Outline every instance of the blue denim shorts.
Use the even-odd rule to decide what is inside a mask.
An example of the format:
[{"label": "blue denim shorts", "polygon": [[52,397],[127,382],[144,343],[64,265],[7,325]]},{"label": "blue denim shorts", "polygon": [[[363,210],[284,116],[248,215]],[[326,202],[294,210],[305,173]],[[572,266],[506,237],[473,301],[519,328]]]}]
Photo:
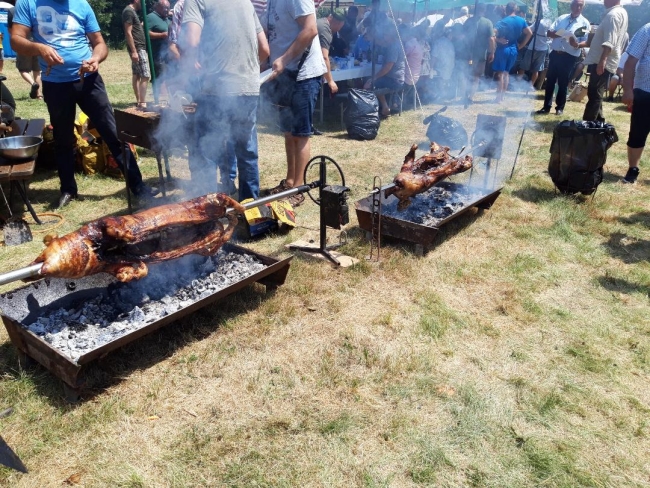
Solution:
[{"label": "blue denim shorts", "polygon": [[279,118],[280,128],[283,133],[289,133],[296,137],[307,137],[312,135],[313,116],[321,86],[321,77],[317,77],[298,81],[292,99],[291,107],[281,107],[279,111]]}]

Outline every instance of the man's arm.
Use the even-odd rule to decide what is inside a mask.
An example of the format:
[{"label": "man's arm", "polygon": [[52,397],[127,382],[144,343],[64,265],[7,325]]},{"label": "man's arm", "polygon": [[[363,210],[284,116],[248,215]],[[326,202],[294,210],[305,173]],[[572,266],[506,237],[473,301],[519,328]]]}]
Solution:
[{"label": "man's arm", "polygon": [[[387,62],[382,65],[382,67],[379,72],[376,73],[374,77],[367,80],[364,86],[365,89],[371,89],[373,82],[382,77],[388,74],[391,70],[395,63],[393,62]],[[432,61],[434,59],[432,56]]]},{"label": "man's arm", "polygon": [[529,28],[531,27],[527,27],[522,30],[524,36],[522,42],[517,45],[517,49],[520,50],[524,48],[527,45],[533,34],[531,29]]},{"label": "man's arm", "polygon": [[200,65],[198,59],[198,47],[200,42],[202,31],[202,27],[198,24],[194,22],[187,22],[183,24],[181,31],[183,54],[181,59],[183,64],[184,69],[190,70],[188,72],[199,69]]},{"label": "man's arm", "polygon": [[35,42],[29,39],[31,32],[30,28],[22,24],[14,23],[11,30],[10,43],[13,50],[22,55],[27,56],[39,56],[45,61],[48,66],[63,64],[64,62],[63,58],[59,55],[55,49],[47,45]]},{"label": "man's arm", "polygon": [[132,61],[138,62],[139,58],[135,45],[132,33],[133,25],[128,22],[123,22],[123,26],[125,34],[125,38]]},{"label": "man's arm", "polygon": [[311,14],[299,17],[295,20],[301,28],[301,30],[296,38],[284,54],[276,59],[273,63],[273,71],[276,75],[282,72],[289,63],[295,59],[301,56],[304,51],[310,46],[313,40],[317,35],[317,27],[315,14]]},{"label": "man's arm", "polygon": [[260,64],[264,63],[270,56],[270,49],[267,38],[264,31],[260,31],[257,35],[258,45],[258,55]]},{"label": "man's arm", "polygon": [[84,60],[80,70],[80,74],[96,72],[99,68],[99,64],[105,60],[108,55],[108,48],[100,32],[88,33],[87,37],[90,43],[92,51],[92,55],[88,60]]},{"label": "man's arm", "polygon": [[633,103],[633,92],[634,80],[636,68],[639,59],[629,54],[627,61],[625,63],[623,71],[623,93],[622,102],[628,106],[628,109],[632,109]]},{"label": "man's arm", "polygon": [[487,62],[490,63],[494,60],[494,56],[496,48],[496,41],[494,36],[493,36],[489,38],[488,47],[488,51]]},{"label": "man's arm", "polygon": [[338,87],[336,83],[333,79],[331,72],[331,66],[329,58],[329,49],[322,47],[321,49],[324,61],[327,68],[327,71],[324,76],[325,79],[330,88],[331,93],[338,93]]},{"label": "man's arm", "polygon": [[163,32],[159,32],[149,31],[149,35],[150,39],[155,40],[160,39],[164,39],[168,38],[168,33],[167,31]]},{"label": "man's arm", "polygon": [[606,61],[612,50],[611,46],[604,45],[602,46],[603,50],[600,59],[597,65],[597,69],[596,71],[598,75],[602,75],[605,71],[605,67]]}]

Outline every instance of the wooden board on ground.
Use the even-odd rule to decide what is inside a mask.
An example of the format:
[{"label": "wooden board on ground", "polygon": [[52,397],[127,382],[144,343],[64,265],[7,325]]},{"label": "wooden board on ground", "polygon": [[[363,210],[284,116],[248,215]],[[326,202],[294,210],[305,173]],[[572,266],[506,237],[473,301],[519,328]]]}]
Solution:
[{"label": "wooden board on ground", "polygon": [[[359,260],[343,254],[334,250],[330,250],[331,255],[339,261],[341,267],[347,268],[359,262]],[[292,246],[306,248],[312,248],[317,251],[319,247],[316,243],[300,240],[284,246],[288,249],[302,252],[298,249],[292,249]],[[304,252],[305,255],[311,256],[324,261],[331,262],[326,256],[318,252],[310,253],[312,252]]]}]

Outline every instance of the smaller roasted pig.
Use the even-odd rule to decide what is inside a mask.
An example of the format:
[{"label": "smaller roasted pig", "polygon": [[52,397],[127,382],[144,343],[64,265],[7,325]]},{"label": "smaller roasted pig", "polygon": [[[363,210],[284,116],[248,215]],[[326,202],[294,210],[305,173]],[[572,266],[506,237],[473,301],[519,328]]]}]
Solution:
[{"label": "smaller roasted pig", "polygon": [[[148,272],[147,263],[175,259],[191,253],[207,256],[216,253],[221,246],[229,240],[238,222],[238,214],[244,214],[245,208],[226,194],[208,194],[188,201],[151,208],[134,214],[116,217],[106,217],[90,222],[79,229],[62,237],[46,236],[45,243],[47,247],[32,264],[43,263],[40,274],[46,276],[69,278],[77,278],[102,272],[113,274],[120,282],[127,282],[145,277]],[[219,220],[225,217],[228,221],[227,229]],[[227,214],[229,208],[235,210]]]},{"label": "smaller roasted pig", "polygon": [[386,198],[392,194],[399,198],[398,209],[403,210],[410,205],[412,197],[427,190],[440,181],[451,175],[466,171],[472,167],[472,157],[455,158],[449,155],[449,147],[441,146],[433,141],[430,146],[430,153],[415,160],[415,152],[418,145],[413,145],[405,158],[399,174],[395,176],[392,187],[387,188],[384,193]]}]

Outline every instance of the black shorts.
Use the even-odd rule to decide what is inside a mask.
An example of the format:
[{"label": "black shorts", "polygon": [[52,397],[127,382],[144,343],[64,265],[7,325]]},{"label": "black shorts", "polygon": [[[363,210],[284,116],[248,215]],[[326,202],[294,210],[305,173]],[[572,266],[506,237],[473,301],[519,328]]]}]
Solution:
[{"label": "black shorts", "polygon": [[644,148],[647,137],[650,132],[650,117],[647,116],[650,111],[650,93],[640,89],[634,89],[633,93],[634,97],[628,141],[627,146],[633,149]]}]

